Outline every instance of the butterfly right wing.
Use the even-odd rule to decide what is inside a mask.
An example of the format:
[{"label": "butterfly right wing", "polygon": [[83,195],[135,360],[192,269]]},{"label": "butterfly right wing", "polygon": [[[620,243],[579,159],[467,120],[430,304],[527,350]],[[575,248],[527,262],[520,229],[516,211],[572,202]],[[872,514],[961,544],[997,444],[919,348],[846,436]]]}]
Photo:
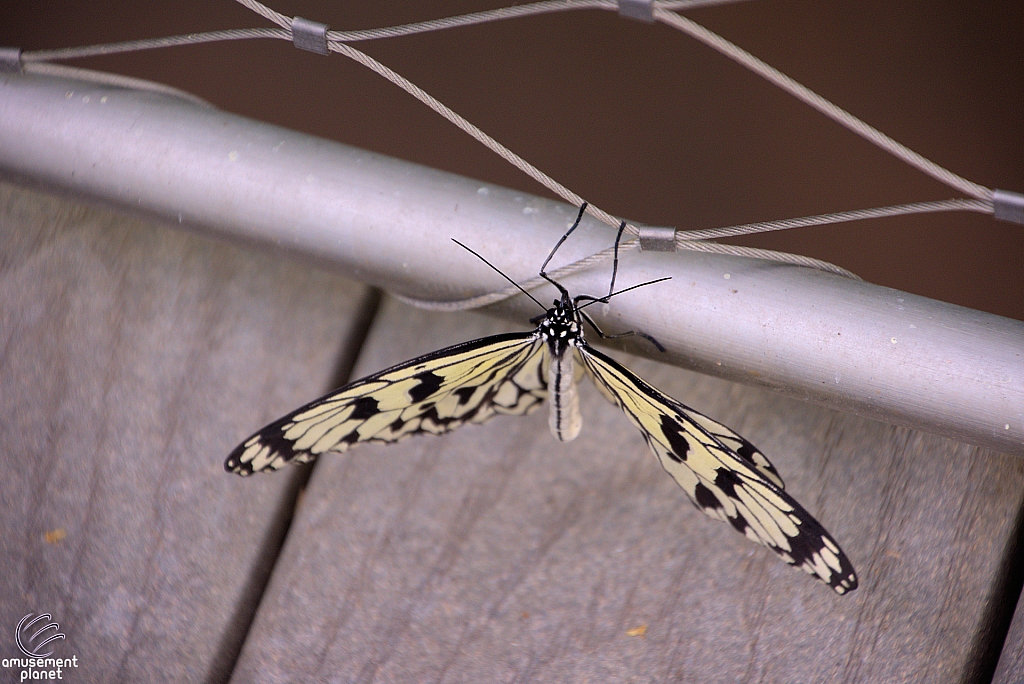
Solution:
[{"label": "butterfly right wing", "polygon": [[407,361],[347,385],[287,415],[260,430],[236,448],[226,460],[224,469],[241,475],[277,470],[289,462],[309,462],[326,451],[342,452],[359,442],[394,442],[419,433],[441,434],[468,423],[480,423],[497,414],[523,415],[537,407],[547,396],[546,368],[547,350],[537,331],[501,334],[463,343]]},{"label": "butterfly right wing", "polygon": [[586,370],[604,396],[620,408],[639,430],[662,465],[701,511],[710,517],[727,522],[748,538],[771,549],[786,562],[814,575],[841,595],[857,588],[857,578],[851,563],[829,533],[796,501],[782,488],[780,478],[766,458],[749,443],[730,429],[691,409],[649,385],[616,361],[583,343],[578,348]]}]

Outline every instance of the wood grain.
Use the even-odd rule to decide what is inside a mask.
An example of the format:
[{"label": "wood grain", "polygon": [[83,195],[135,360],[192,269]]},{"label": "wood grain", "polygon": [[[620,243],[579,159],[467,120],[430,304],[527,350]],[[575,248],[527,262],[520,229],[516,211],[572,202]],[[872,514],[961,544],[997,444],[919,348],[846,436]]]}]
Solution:
[{"label": "wood grain", "polygon": [[299,470],[278,478],[244,482],[223,472],[223,458],[235,443],[283,411],[326,390],[364,302],[365,288],[326,274],[126,216],[7,185],[0,185],[0,460],[5,475],[0,482],[0,587],[0,655],[17,656],[12,630],[25,613],[51,613],[68,638],[55,644],[55,657],[78,657],[77,681],[113,682],[224,681],[228,676],[284,532]]},{"label": "wood grain", "polygon": [[[738,430],[773,460],[792,494],[834,534],[858,569],[862,587],[843,598],[691,507],[625,419],[588,386],[583,389],[584,433],[572,444],[557,444],[549,434],[544,411],[522,418],[503,417],[438,438],[416,438],[395,446],[367,446],[318,462],[234,673],[234,682],[479,682],[484,681],[973,682],[986,665],[980,661],[987,622],[999,595],[1001,572],[1024,490],[1024,462],[1016,458],[793,401],[770,393],[627,357],[626,364],[667,393]],[[360,375],[441,346],[508,328],[474,314],[430,315],[389,302],[375,323],[356,369]]]}]

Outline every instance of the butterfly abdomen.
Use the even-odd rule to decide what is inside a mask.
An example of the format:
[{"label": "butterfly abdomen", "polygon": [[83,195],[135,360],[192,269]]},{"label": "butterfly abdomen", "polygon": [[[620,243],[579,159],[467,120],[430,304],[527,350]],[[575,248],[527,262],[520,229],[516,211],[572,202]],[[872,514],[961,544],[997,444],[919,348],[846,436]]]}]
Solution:
[{"label": "butterfly abdomen", "polygon": [[550,362],[548,372],[548,387],[550,407],[549,428],[557,440],[565,442],[575,439],[581,431],[582,419],[579,409],[579,402],[574,374],[574,350],[581,340],[581,332],[574,305],[564,290],[562,299],[554,301],[552,309],[548,310],[538,329],[542,341],[546,344]]},{"label": "butterfly abdomen", "polygon": [[559,440],[565,442],[575,439],[580,433],[582,426],[582,419],[579,409],[579,402],[574,374],[574,361],[571,349],[567,349],[561,356],[552,355],[549,370],[550,411],[549,424],[552,434]]}]

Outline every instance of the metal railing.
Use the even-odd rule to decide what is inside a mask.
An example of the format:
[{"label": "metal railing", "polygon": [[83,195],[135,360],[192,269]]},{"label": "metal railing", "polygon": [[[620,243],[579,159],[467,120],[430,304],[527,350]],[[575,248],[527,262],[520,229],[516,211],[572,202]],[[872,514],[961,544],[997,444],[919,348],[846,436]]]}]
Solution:
[{"label": "metal railing", "polygon": [[[416,299],[459,299],[504,288],[507,283],[450,240],[454,237],[478,250],[516,281],[528,281],[579,208],[387,157],[240,117],[169,95],[47,76],[0,73],[0,175],[157,216],[174,223],[311,257],[361,281]],[[621,287],[668,275],[672,280],[614,298],[607,312],[590,310],[610,332],[637,328],[654,336],[668,349],[664,354],[641,342],[630,342],[629,351],[736,381],[768,387],[789,396],[1024,456],[1024,323],[810,269],[732,256],[691,252],[667,253],[635,250],[623,255],[618,281]],[[615,230],[588,217],[556,258],[565,264],[607,248]],[[565,278],[572,291],[603,294],[609,285],[607,263]],[[540,312],[523,296],[487,308],[487,312],[522,321]]]}]

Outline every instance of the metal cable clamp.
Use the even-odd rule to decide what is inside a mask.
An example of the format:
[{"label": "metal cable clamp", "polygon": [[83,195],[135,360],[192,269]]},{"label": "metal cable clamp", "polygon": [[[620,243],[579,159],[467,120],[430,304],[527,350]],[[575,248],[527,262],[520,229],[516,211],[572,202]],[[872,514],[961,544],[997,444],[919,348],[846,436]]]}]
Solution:
[{"label": "metal cable clamp", "polygon": [[618,0],[618,13],[620,16],[648,23],[654,23],[654,18],[653,12],[654,6],[654,0]]},{"label": "metal cable clamp", "polygon": [[1024,224],[1024,194],[1004,190],[996,189],[993,194],[994,218],[999,220]]},{"label": "metal cable clamp", "polygon": [[328,25],[296,16],[292,20],[291,28],[294,47],[323,55],[329,55],[329,51],[327,37]]},{"label": "metal cable clamp", "polygon": [[22,48],[12,47],[0,47],[0,73],[18,73],[22,72],[21,59]]},{"label": "metal cable clamp", "polygon": [[642,251],[676,252],[676,243],[675,239],[677,230],[673,227],[638,226],[640,246]]}]

